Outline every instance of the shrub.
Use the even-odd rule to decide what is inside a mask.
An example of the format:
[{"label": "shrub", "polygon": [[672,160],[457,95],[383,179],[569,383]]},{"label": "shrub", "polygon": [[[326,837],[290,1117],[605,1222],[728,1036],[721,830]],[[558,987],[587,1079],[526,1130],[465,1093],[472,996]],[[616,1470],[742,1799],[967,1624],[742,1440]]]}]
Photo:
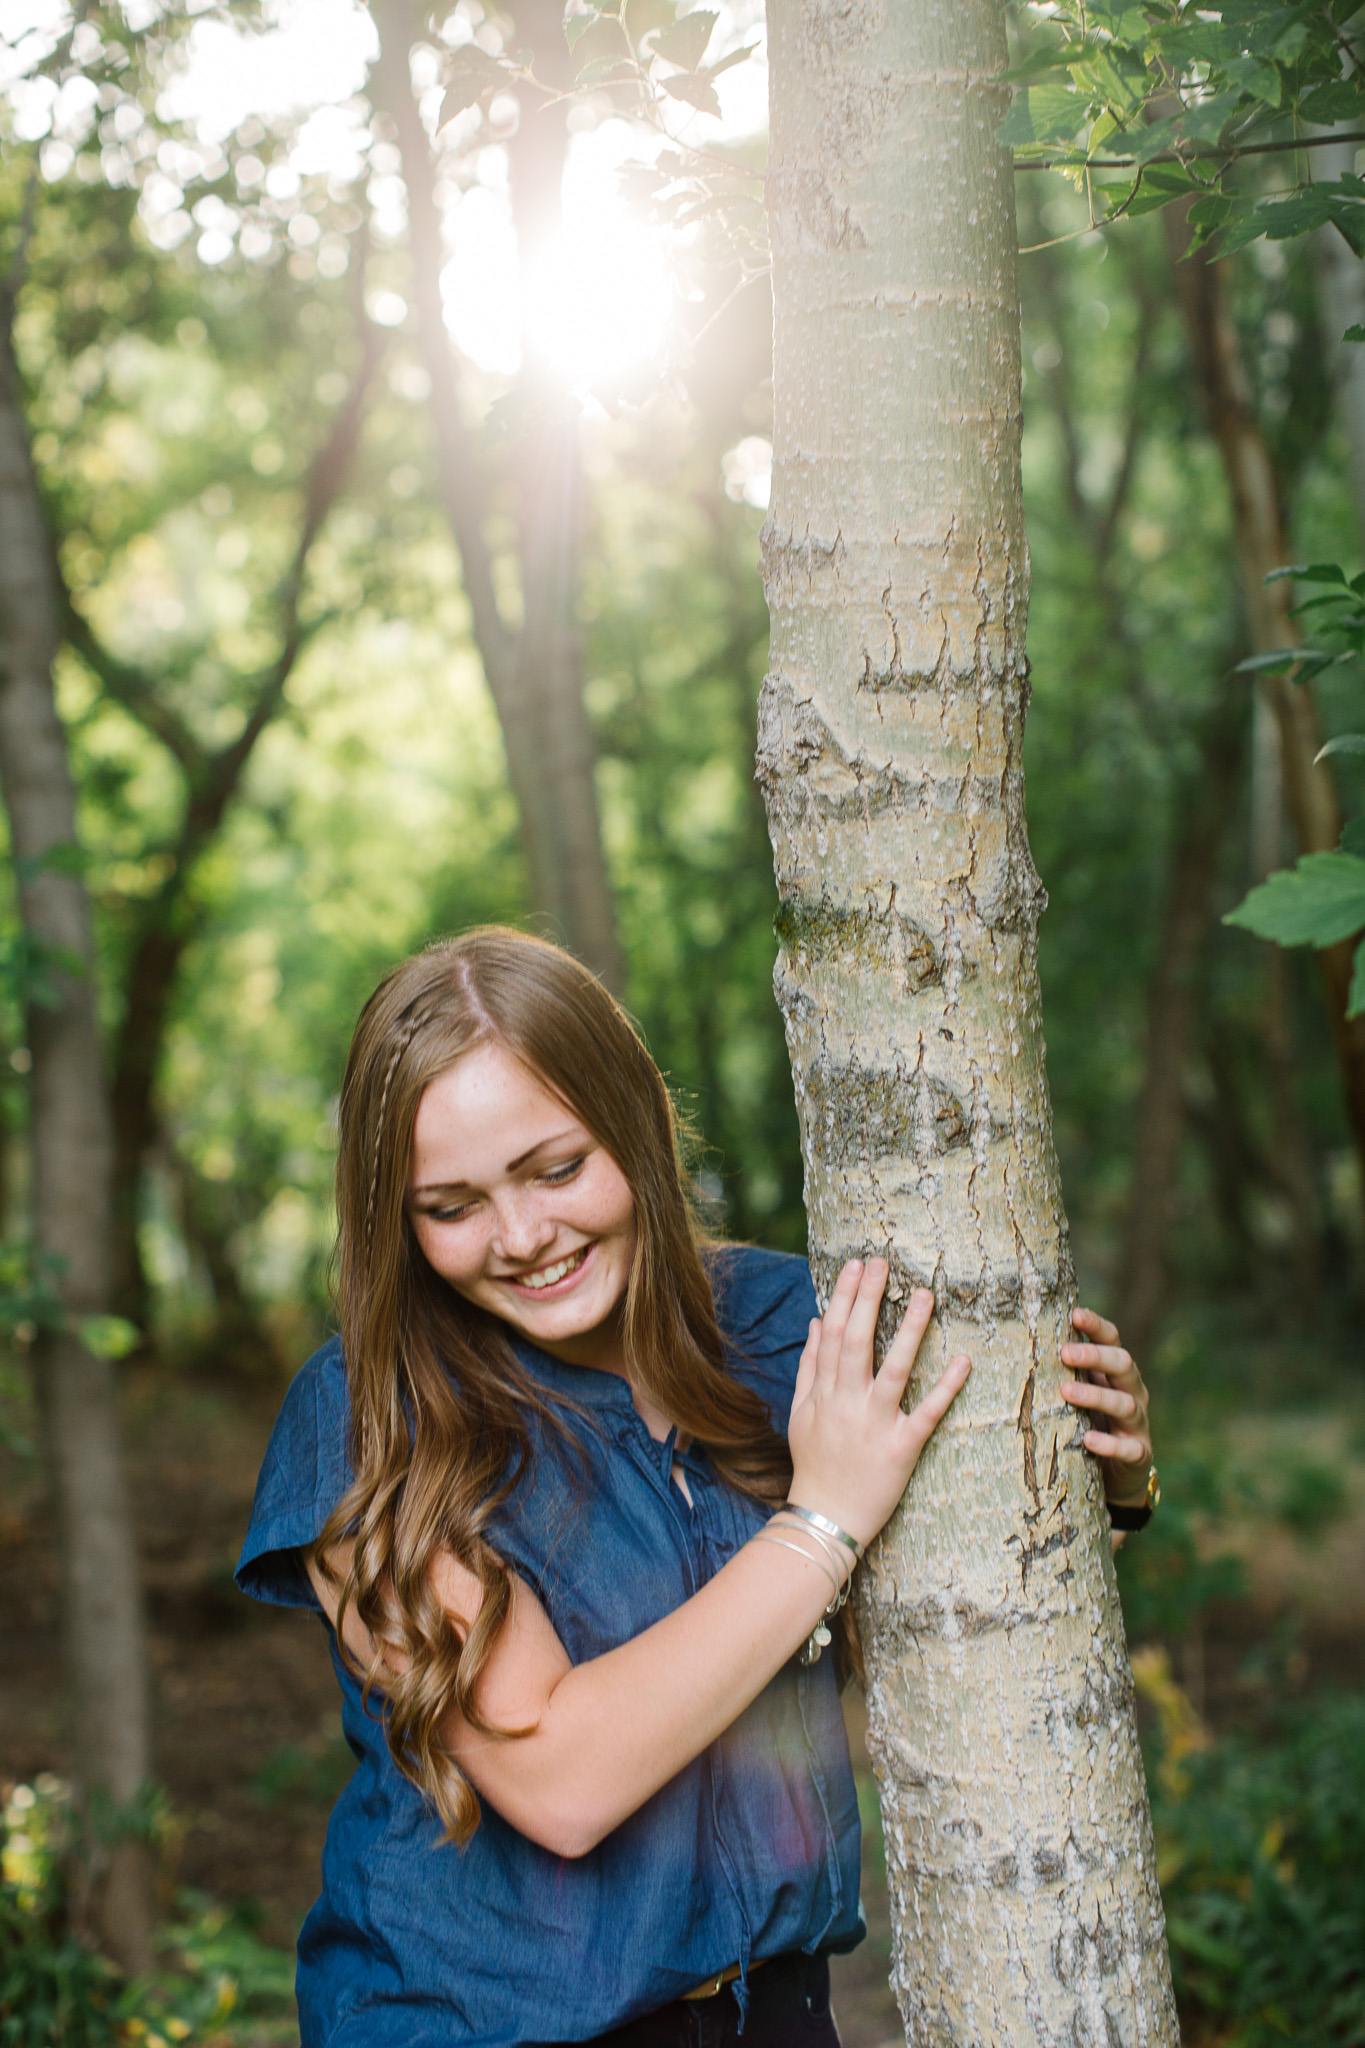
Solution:
[{"label": "shrub", "polygon": [[1158,1712],[1151,1778],[1158,1858],[1177,1991],[1188,2042],[1214,2038],[1225,2048],[1358,2048],[1365,2043],[1365,1697],[1333,1696],[1287,1711],[1268,1738],[1190,1736],[1191,1710],[1161,1667],[1161,1652],[1137,1666],[1141,1688]]},{"label": "shrub", "polygon": [[111,1965],[76,1938],[67,1923],[62,1872],[80,1842],[72,1820],[69,1788],[56,1778],[41,1775],[33,1784],[11,1787],[5,1802],[0,1847],[0,2048],[223,2048],[298,2040],[292,2017],[293,1957],[257,1940],[246,1912],[231,1913],[198,1894],[181,1894],[178,1919],[157,1937],[168,1966],[151,1978],[125,1982]]}]

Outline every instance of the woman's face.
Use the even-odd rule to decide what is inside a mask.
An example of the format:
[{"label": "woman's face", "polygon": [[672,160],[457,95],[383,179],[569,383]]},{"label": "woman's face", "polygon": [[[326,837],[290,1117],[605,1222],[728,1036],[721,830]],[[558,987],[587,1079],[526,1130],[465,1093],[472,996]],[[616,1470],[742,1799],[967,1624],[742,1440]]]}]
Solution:
[{"label": "woman's face", "polygon": [[466,1054],[427,1086],[413,1125],[407,1206],[418,1245],[431,1265],[460,1295],[497,1315],[544,1349],[569,1362],[623,1370],[618,1320],[637,1240],[632,1191],[616,1163],[566,1106],[504,1048],[491,1043]]}]

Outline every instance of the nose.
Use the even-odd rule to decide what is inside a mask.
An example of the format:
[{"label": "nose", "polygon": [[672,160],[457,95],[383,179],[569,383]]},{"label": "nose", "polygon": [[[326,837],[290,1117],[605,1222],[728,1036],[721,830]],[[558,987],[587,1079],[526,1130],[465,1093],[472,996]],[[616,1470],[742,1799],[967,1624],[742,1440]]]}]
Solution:
[{"label": "nose", "polygon": [[551,1244],[557,1227],[553,1219],[542,1214],[532,1192],[518,1189],[505,1191],[495,1201],[495,1249],[498,1255],[517,1265],[529,1265]]}]

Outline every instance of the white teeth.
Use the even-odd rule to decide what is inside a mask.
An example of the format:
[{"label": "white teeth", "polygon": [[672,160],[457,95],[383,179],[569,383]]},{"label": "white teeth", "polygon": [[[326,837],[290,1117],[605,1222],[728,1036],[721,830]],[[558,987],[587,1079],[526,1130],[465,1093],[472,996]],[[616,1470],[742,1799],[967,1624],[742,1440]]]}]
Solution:
[{"label": "white teeth", "polygon": [[565,1259],[532,1275],[520,1276],[518,1284],[538,1290],[554,1284],[563,1278],[581,1262],[586,1253],[586,1247]]}]

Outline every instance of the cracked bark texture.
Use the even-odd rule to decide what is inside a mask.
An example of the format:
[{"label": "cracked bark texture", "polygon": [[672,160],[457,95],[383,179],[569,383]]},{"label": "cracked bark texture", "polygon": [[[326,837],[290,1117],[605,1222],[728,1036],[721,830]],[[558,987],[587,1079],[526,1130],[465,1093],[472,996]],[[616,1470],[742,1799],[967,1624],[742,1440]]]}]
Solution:
[{"label": "cracked bark texture", "polygon": [[777,974],[802,1125],[812,1268],[823,1300],[844,1258],[880,1252],[892,1263],[884,1338],[914,1284],[932,1284],[938,1307],[914,1386],[921,1392],[958,1348],[971,1351],[976,1369],[859,1578],[873,1749],[881,1791],[893,1910],[894,1986],[911,2044],[1162,2048],[1178,2038],[1128,1666],[1098,1474],[1057,1391],[1074,1284],[1052,1140],[1036,967],[1036,924],[1045,899],[1026,844],[1020,750],[1028,690],[1024,645],[1027,567],[1019,473],[1019,319],[1011,168],[994,135],[1009,102],[999,0],[786,0],[770,10],[770,215],[775,303],[774,496],[761,547],[773,638],[760,715],[759,756],[781,901]]}]

